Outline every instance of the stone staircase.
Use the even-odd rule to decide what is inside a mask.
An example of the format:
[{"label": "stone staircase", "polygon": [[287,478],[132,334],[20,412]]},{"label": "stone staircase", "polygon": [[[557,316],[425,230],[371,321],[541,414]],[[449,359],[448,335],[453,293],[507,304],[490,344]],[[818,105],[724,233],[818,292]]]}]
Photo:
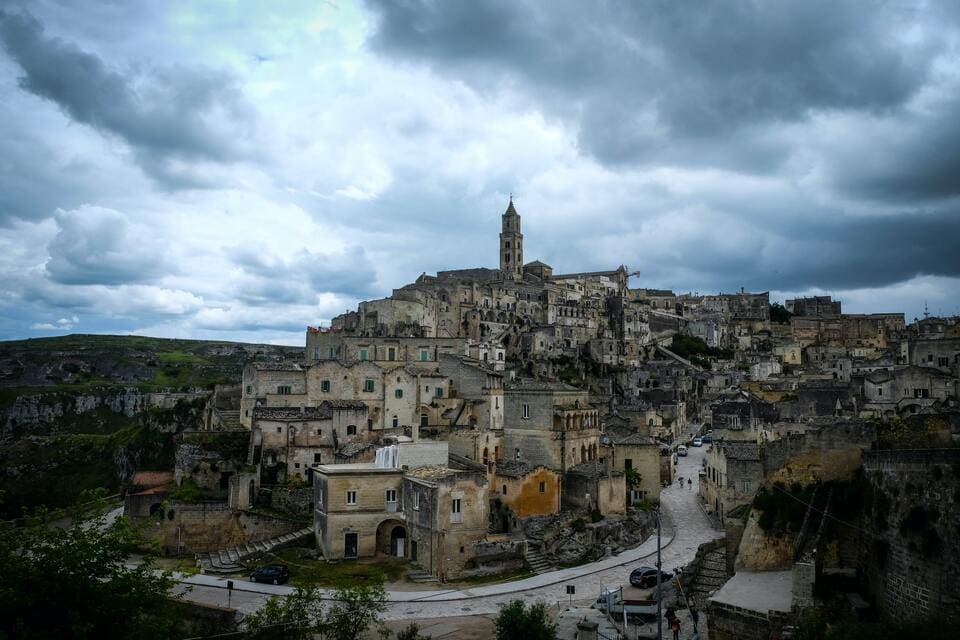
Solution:
[{"label": "stone staircase", "polygon": [[264,541],[249,542],[222,550],[198,553],[197,558],[199,566],[204,573],[222,574],[239,572],[247,569],[246,565],[250,560],[313,535],[313,527],[305,527],[305,528]]},{"label": "stone staircase", "polygon": [[221,426],[226,429],[230,430],[241,429],[240,420],[240,410],[217,410]]},{"label": "stone staircase", "polygon": [[717,590],[729,579],[726,568],[726,553],[725,548],[721,547],[705,553],[687,595],[696,602],[701,608],[705,608],[707,599],[711,594]]},{"label": "stone staircase", "polygon": [[532,547],[528,547],[525,558],[527,565],[534,573],[539,574],[545,573],[556,569],[549,561],[539,548]]},{"label": "stone staircase", "polygon": [[423,570],[417,570],[406,573],[407,577],[410,581],[417,583],[435,583],[439,582],[437,578],[428,572]]}]

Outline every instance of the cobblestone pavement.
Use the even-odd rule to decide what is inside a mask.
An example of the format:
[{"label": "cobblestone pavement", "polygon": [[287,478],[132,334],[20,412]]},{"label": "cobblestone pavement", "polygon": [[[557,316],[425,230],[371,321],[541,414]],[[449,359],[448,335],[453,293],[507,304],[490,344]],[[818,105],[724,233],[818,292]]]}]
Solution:
[{"label": "cobblestone pavement", "polygon": [[[576,589],[574,603],[590,606],[602,589],[628,586],[627,579],[632,568],[644,564],[652,565],[656,558],[656,540],[650,539],[634,550],[587,565],[513,582],[469,589],[414,592],[388,592],[390,603],[384,617],[388,620],[435,618],[496,613],[501,605],[518,598],[531,602],[543,600],[560,609],[570,603],[565,587],[572,584]],[[679,458],[676,476],[685,478],[682,488],[676,483],[661,492],[661,502],[665,515],[662,557],[662,567],[669,572],[692,561],[699,545],[721,536],[721,532],[715,530],[698,502],[698,474],[706,449],[690,447],[690,456]],[[229,605],[243,612],[255,611],[271,595],[289,593],[290,588],[237,582]],[[193,588],[184,597],[196,601],[223,606],[227,605],[224,581],[210,576],[198,576],[188,580]],[[179,585],[178,592],[186,589],[185,585]],[[692,485],[687,485],[687,477],[693,480]]]}]

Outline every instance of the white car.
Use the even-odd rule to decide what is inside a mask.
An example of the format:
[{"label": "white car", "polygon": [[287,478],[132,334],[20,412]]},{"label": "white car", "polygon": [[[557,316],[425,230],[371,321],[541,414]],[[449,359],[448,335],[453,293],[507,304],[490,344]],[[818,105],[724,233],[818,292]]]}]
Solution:
[{"label": "white car", "polygon": [[697,447],[701,447],[703,443],[700,437],[695,437],[692,442],[693,446]]},{"label": "white car", "polygon": [[688,453],[687,447],[684,445],[679,445],[677,448],[677,456],[685,457]]}]

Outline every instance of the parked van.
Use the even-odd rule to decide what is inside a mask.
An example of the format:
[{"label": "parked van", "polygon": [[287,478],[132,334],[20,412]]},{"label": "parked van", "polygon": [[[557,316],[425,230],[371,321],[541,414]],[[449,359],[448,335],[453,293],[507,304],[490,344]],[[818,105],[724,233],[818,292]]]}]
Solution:
[{"label": "parked van", "polygon": [[683,445],[679,445],[677,448],[677,455],[680,456],[687,456],[688,452],[687,446]]}]

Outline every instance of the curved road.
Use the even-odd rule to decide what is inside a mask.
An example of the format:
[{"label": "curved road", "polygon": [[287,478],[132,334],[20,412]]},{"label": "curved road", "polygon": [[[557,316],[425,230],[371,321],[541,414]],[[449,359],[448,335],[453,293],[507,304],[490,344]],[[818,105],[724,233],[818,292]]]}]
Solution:
[{"label": "curved road", "polygon": [[[654,564],[656,556],[656,541],[654,536],[636,548],[591,564],[544,574],[517,581],[458,590],[445,590],[388,592],[389,607],[382,618],[389,620],[418,619],[496,613],[501,605],[518,598],[530,601],[567,602],[566,585],[576,586],[577,602],[593,602],[602,587],[616,587],[627,584],[628,569],[641,564]],[[668,571],[684,566],[692,560],[699,545],[722,536],[713,526],[700,507],[697,495],[699,471],[706,448],[691,448],[689,457],[679,459],[677,475],[685,478],[682,489],[676,483],[661,492],[661,502],[665,515],[662,555],[662,567]],[[257,610],[270,595],[291,593],[291,587],[254,584],[236,579],[234,592],[228,596],[225,578],[198,575],[184,578],[176,590],[190,600],[222,606],[230,606],[245,613]],[[692,488],[685,485],[688,477],[693,479]]]}]

